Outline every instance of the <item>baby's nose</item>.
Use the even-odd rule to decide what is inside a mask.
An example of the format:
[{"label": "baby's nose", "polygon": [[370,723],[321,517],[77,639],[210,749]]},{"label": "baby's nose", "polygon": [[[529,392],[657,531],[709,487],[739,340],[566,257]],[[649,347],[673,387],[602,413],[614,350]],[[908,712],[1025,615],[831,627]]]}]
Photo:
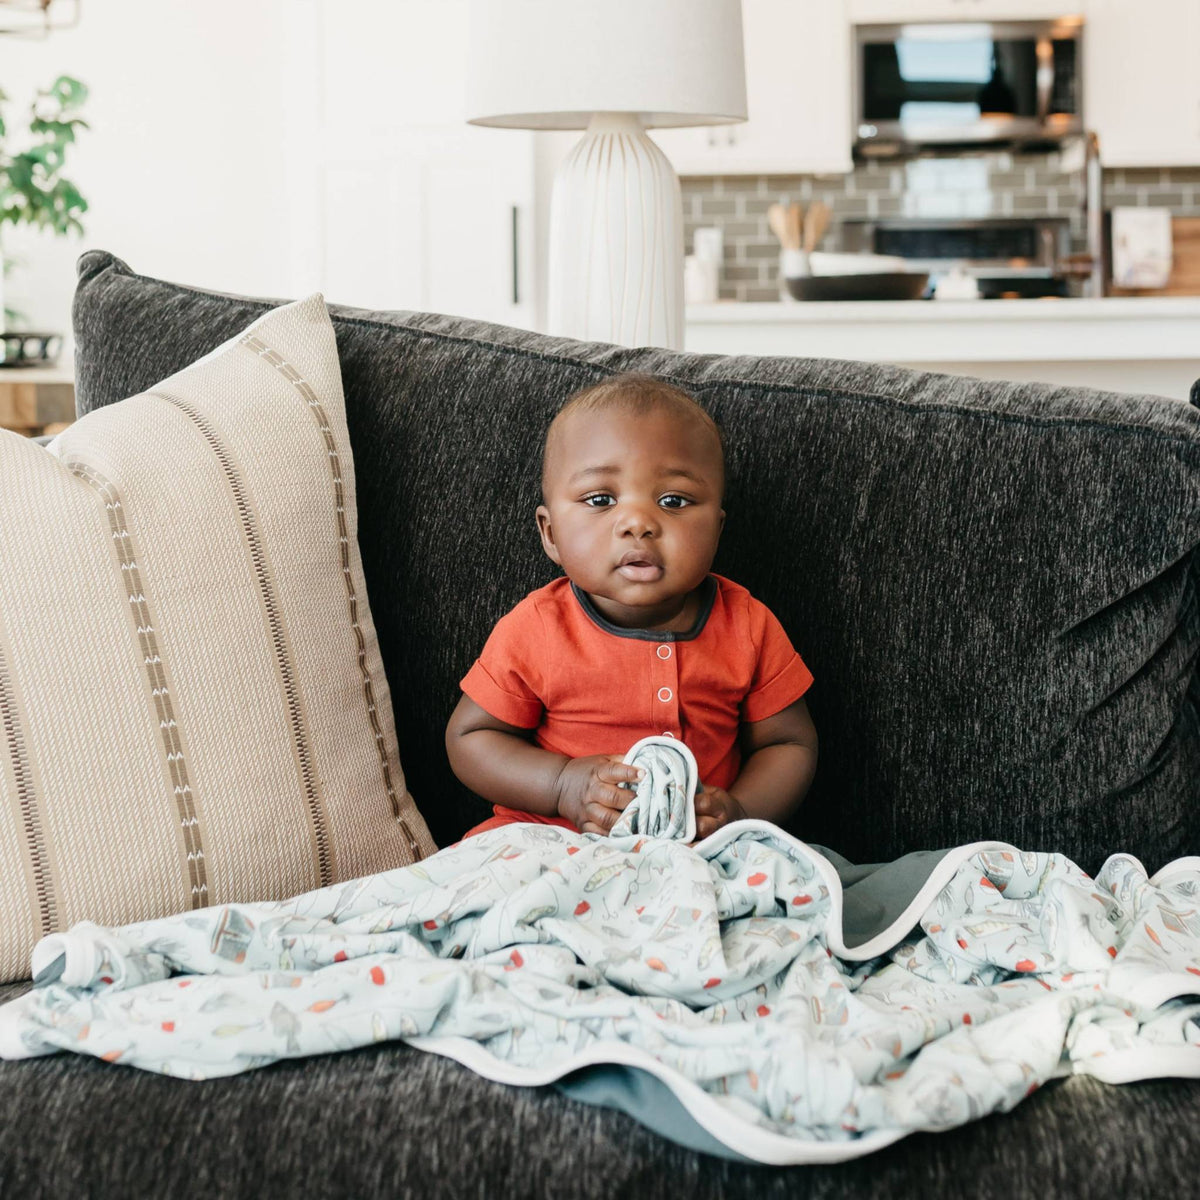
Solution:
[{"label": "baby's nose", "polygon": [[628,533],[638,536],[652,535],[656,533],[659,527],[657,513],[654,509],[642,505],[632,504],[625,507],[618,523],[618,528],[621,533]]}]

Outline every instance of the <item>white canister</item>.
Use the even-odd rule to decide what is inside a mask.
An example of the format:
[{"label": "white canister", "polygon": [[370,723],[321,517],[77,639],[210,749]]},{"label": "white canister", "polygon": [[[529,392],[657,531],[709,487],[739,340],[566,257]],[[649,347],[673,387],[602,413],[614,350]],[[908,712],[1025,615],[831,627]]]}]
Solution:
[{"label": "white canister", "polygon": [[718,266],[722,263],[724,251],[723,244],[724,237],[722,228],[716,227],[704,227],[695,229],[693,236],[693,250],[695,257],[703,261],[716,263]]},{"label": "white canister", "polygon": [[806,277],[811,274],[810,262],[808,253],[803,250],[783,248],[780,254],[780,274],[782,279],[791,278]]},{"label": "white canister", "polygon": [[684,259],[684,302],[688,305],[717,303],[719,296],[719,263],[703,259],[695,255],[690,255]]}]

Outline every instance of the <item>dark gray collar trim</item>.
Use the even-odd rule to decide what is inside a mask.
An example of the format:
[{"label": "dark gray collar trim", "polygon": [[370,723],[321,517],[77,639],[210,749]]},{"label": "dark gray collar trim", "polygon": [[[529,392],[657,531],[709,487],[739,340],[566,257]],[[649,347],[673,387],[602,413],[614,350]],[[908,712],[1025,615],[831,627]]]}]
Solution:
[{"label": "dark gray collar trim", "polygon": [[589,596],[576,586],[575,581],[570,581],[570,588],[586,614],[592,622],[604,631],[618,637],[661,643],[689,641],[695,639],[703,631],[714,604],[717,592],[717,580],[709,574],[701,585],[700,609],[692,626],[684,632],[659,631],[624,628],[611,623],[597,609]]}]

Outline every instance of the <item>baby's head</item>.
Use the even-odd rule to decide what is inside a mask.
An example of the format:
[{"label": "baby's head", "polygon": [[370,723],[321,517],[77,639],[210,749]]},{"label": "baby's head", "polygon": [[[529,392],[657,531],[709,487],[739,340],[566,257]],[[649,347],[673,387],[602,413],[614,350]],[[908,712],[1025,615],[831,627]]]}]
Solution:
[{"label": "baby's head", "polygon": [[710,571],[723,522],[724,456],[720,431],[706,411],[685,391],[652,376],[628,373],[577,392],[567,400],[548,428],[543,458],[542,503],[536,514],[545,552],[619,624],[637,625],[642,616],[654,623],[698,586]]}]

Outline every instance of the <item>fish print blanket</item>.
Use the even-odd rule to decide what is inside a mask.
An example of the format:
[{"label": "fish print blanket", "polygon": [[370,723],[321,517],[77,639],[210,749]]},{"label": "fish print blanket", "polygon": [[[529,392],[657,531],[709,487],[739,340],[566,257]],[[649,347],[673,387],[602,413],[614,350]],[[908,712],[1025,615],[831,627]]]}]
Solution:
[{"label": "fish print blanket", "polygon": [[848,940],[849,895],[832,858],[762,821],[735,822],[697,845],[633,835],[608,839],[554,827],[512,825],[463,841],[418,864],[272,903],[223,906],[113,929],[81,924],[38,945],[33,971],[59,976],[0,1009],[0,1054],[11,1058],[70,1051],[187,1079],[202,1079],[391,1039],[450,1056],[490,1078],[514,1084],[546,1084],[590,1064],[623,1064],[661,1079],[697,1125],[737,1155],[775,1164],[837,1161],[868,1153],[917,1130],[942,1130],[1014,1105],[1047,1080],[1076,1071],[1119,1082],[1166,1075],[1200,1076],[1200,858],[1179,859],[1149,878],[1137,859],[1116,854],[1093,880],[1065,858],[986,841],[931,855],[907,902]]},{"label": "fish print blanket", "polygon": [[636,742],[625,755],[623,761],[641,768],[644,777],[633,787],[634,794],[610,831],[610,836],[642,835],[655,838],[675,838],[690,843],[695,840],[696,828],[694,801],[699,779],[698,766],[693,753],[685,744],[668,735],[651,735]]}]

